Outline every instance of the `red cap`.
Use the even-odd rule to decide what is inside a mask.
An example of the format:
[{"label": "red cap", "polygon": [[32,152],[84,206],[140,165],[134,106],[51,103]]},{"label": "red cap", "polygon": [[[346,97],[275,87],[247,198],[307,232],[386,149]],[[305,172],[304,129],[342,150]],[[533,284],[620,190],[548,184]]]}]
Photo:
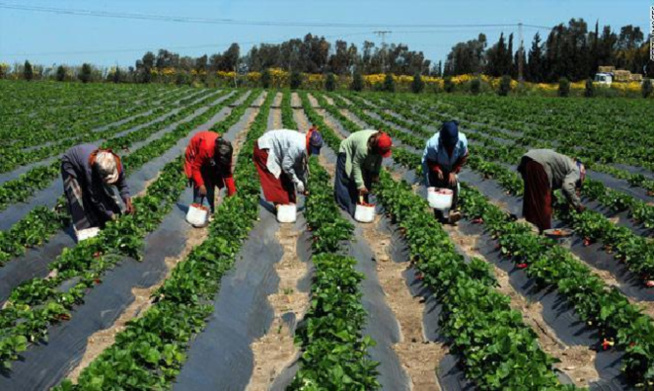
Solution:
[{"label": "red cap", "polygon": [[392,145],[392,141],[390,137],[387,133],[383,132],[380,132],[380,134],[377,140],[377,148],[383,158],[387,158],[391,156],[392,151],[391,150]]}]

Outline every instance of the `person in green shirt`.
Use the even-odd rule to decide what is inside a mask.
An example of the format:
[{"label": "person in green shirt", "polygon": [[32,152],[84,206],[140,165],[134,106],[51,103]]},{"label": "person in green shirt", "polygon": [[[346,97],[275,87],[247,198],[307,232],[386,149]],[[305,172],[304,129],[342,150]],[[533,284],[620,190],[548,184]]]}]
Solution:
[{"label": "person in green shirt", "polygon": [[391,156],[392,141],[389,135],[381,131],[371,130],[362,130],[353,133],[346,139],[341,142],[337,159],[336,175],[334,188],[336,201],[339,206],[353,216],[361,196],[366,203],[373,183],[378,182],[382,159]]}]

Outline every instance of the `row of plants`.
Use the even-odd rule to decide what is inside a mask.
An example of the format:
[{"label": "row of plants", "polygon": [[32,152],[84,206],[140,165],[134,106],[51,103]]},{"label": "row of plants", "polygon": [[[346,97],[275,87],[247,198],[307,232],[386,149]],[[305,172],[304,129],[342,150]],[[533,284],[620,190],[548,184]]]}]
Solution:
[{"label": "row of plants", "polygon": [[232,268],[241,247],[257,219],[260,189],[255,168],[251,161],[254,142],[265,132],[273,95],[269,93],[249,130],[245,142],[238,155],[234,173],[239,191],[235,196],[224,199],[217,209],[209,228],[209,236],[204,242],[193,249],[186,259],[176,266],[171,275],[153,295],[154,304],[141,317],[131,320],[123,331],[117,334],[115,343],[94,360],[81,374],[75,386],[67,379],[54,390],[82,390],[169,389],[186,359],[186,351],[193,336],[205,329],[207,319],[214,309],[212,301],[219,289],[222,276]]},{"label": "row of plants", "polygon": [[[455,116],[465,126],[482,130],[486,133],[510,140],[517,140],[523,145],[539,143],[543,147],[552,147],[554,139],[558,150],[574,156],[581,156],[588,164],[589,168],[626,180],[633,186],[641,187],[654,194],[654,180],[645,176],[612,166],[611,162],[620,162],[638,167],[642,166],[654,171],[654,163],[642,159],[645,149],[649,149],[650,141],[642,140],[633,134],[643,135],[643,133],[633,131],[632,113],[625,117],[624,112],[613,109],[608,110],[615,115],[594,115],[593,117],[608,117],[622,123],[621,127],[632,139],[628,145],[619,145],[625,138],[624,134],[616,135],[613,124],[602,124],[602,131],[595,125],[582,126],[578,133],[572,133],[566,124],[565,133],[561,134],[561,126],[552,126],[549,117],[553,113],[552,109],[544,109],[538,116],[535,112],[531,117],[548,118],[544,123],[525,123],[522,116],[512,121],[507,119],[507,115],[511,118],[516,115],[515,111],[509,115],[503,112],[500,116],[497,111],[501,107],[493,106],[485,110],[476,103],[468,107],[456,107],[448,103],[417,100],[402,100],[395,97],[383,97],[396,112],[397,104],[411,113],[425,115],[437,120],[446,120]],[[575,120],[580,114],[577,107],[566,120],[575,125]],[[510,133],[498,129],[515,129],[522,133],[518,136],[514,136]],[[367,98],[380,102],[379,96],[371,96]],[[603,141],[601,145],[593,145],[597,138]],[[596,137],[588,138],[589,133],[596,134]],[[602,137],[603,132],[611,132]],[[578,140],[584,140],[583,145]],[[622,122],[626,118],[628,122]]]},{"label": "row of plants", "polygon": [[205,97],[213,92],[207,90],[180,100],[176,95],[161,102],[151,102],[145,109],[142,114],[134,117],[125,122],[111,122],[107,128],[101,131],[94,131],[95,127],[80,125],[73,128],[74,132],[68,135],[60,133],[57,140],[38,148],[22,149],[11,146],[4,151],[0,160],[0,172],[6,172],[12,170],[22,165],[38,162],[61,153],[72,146],[80,143],[112,138],[122,134],[137,126],[157,120],[164,114],[172,110],[178,106],[182,107],[189,104],[194,100],[198,100],[198,95]]},{"label": "row of plants", "polygon": [[[648,287],[654,285],[654,243],[625,227],[616,225],[600,213],[588,210],[575,219],[569,218],[565,215],[565,208],[560,208],[560,217],[572,225],[584,239],[584,243],[589,244],[595,241],[602,241],[604,250],[615,255],[616,259],[626,263],[630,270],[641,277],[644,282]],[[499,144],[491,139],[485,138],[484,142],[492,145],[496,148],[477,148],[469,160],[469,166],[483,175],[485,179],[494,178],[505,190],[514,195],[521,195],[524,187],[522,178],[503,164],[488,160],[517,161],[517,156],[527,151],[518,147]],[[653,223],[654,208],[644,202],[618,191],[605,187],[601,182],[590,180],[583,190],[582,195],[590,199],[596,200],[603,206],[615,212],[629,210],[632,217],[646,227],[651,227]],[[411,167],[416,167],[420,165],[420,160],[418,156],[414,159],[401,155],[399,160],[411,161]],[[356,112],[357,108],[351,108]]]},{"label": "row of plants", "polygon": [[[601,242],[605,251],[614,255],[617,260],[626,264],[629,270],[639,276],[647,287],[654,287],[654,243],[627,227],[616,225],[601,213],[589,210],[570,216],[565,208],[557,208],[558,216],[573,227],[579,235],[583,237],[585,245],[589,245],[595,242]],[[482,174],[485,179],[495,179],[509,194],[521,196],[524,188],[522,177],[502,163],[494,162],[488,160],[511,161],[517,161],[516,156],[524,151],[515,146],[499,145],[488,139],[484,141],[492,144],[497,148],[477,148],[468,160],[469,167]],[[587,183],[582,190],[582,195],[589,199],[596,200],[603,206],[615,212],[629,210],[631,216],[638,222],[649,228],[653,225],[654,208],[644,202],[618,191],[608,188],[598,181],[587,179]],[[416,155],[411,167],[419,165],[420,158]]]},{"label": "row of plants", "polygon": [[20,91],[5,91],[7,85],[3,85],[3,96],[10,96],[12,101],[18,103],[20,107],[15,107],[9,102],[3,102],[3,114],[6,119],[0,128],[0,146],[13,145],[17,147],[26,147],[57,139],[59,132],[67,133],[70,127],[82,122],[90,124],[101,124],[100,120],[111,122],[123,113],[117,108],[130,109],[141,107],[140,103],[158,99],[161,93],[170,91],[170,88],[91,88],[84,90],[74,89],[56,89],[51,85],[43,84],[44,88],[36,88],[29,86]]},{"label": "row of plants", "polygon": [[[483,224],[497,242],[498,249],[505,258],[513,262],[533,279],[542,290],[552,286],[568,298],[569,303],[574,306],[576,314],[591,327],[598,329],[601,341],[597,344],[605,347],[613,345],[626,353],[622,359],[622,371],[627,378],[639,388],[650,389],[654,386],[654,323],[638,306],[633,304],[614,287],[610,287],[584,264],[578,260],[567,250],[548,239],[534,234],[528,224],[514,222],[509,214],[491,203],[477,190],[464,186],[461,196],[461,207],[467,219]],[[571,211],[572,218],[579,218],[581,215]]]},{"label": "row of plants", "polygon": [[[429,211],[424,199],[414,194],[409,184],[393,182],[388,173],[383,171],[376,194],[392,221],[397,224],[408,244],[413,265],[419,273],[418,277],[435,295],[442,306],[439,324],[450,345],[450,352],[460,355],[467,376],[481,389],[575,389],[574,386],[560,385],[552,365],[557,361],[541,350],[538,344],[537,336],[522,320],[521,314],[509,308],[510,299],[495,290],[496,281],[488,264],[478,259],[472,259],[470,263],[466,263],[463,256],[457,253],[454,245],[447,234]],[[333,133],[333,130],[323,125],[323,133]],[[332,141],[333,147],[339,146]]]},{"label": "row of plants", "polygon": [[[160,106],[189,94],[189,90],[178,90],[160,97],[154,92],[142,97],[137,95],[132,96],[122,101],[105,101],[105,105],[110,105],[94,112],[89,112],[83,119],[73,115],[67,115],[58,107],[49,114],[50,118],[45,124],[41,126],[41,130],[28,134],[25,128],[35,126],[30,117],[18,123],[16,131],[15,139],[0,148],[3,157],[0,161],[3,167],[8,166],[14,161],[18,162],[29,163],[44,155],[47,147],[55,147],[63,140],[79,137],[82,134],[98,134],[93,130],[110,124],[109,128],[118,126],[122,122],[139,117]],[[110,96],[104,99],[111,99]]]},{"label": "row of plants", "polygon": [[[319,390],[339,389],[350,390],[373,390],[381,388],[377,378],[377,363],[369,358],[367,349],[375,344],[370,337],[362,335],[367,316],[361,302],[362,296],[360,285],[364,278],[363,274],[355,270],[356,259],[343,254],[347,242],[353,240],[354,227],[340,212],[334,201],[330,175],[320,164],[317,157],[310,157],[310,174],[304,214],[308,229],[311,233],[312,262],[314,267],[311,290],[311,303],[308,311],[296,334],[296,341],[302,348],[303,352],[299,360],[300,367],[289,389],[296,390]],[[297,129],[290,103],[290,94],[286,93],[289,98],[282,101],[282,114],[286,109],[287,115],[282,117],[284,128]],[[315,111],[306,112],[312,123],[320,128],[327,126],[317,117]],[[303,98],[305,110],[309,105],[305,94]]]},{"label": "row of plants", "polygon": [[[0,185],[0,211],[5,209],[11,204],[25,201],[37,191],[45,188],[50,185],[52,180],[60,174],[60,169],[61,163],[58,159],[48,165],[33,168],[16,179],[8,181]],[[101,144],[103,148],[111,148],[115,150],[126,149],[133,143],[145,140],[155,133],[175,123],[188,116],[193,116],[196,110],[207,105],[212,101],[216,99],[216,96],[210,95],[174,114],[168,116],[162,120],[141,128],[137,131],[132,132],[108,140]],[[66,149],[85,140],[71,140],[66,142]],[[146,118],[139,118],[139,122],[144,121],[149,122]],[[227,94],[223,91],[220,96]],[[133,123],[127,126],[134,127]]]},{"label": "row of plants", "polygon": [[[554,287],[561,293],[567,296],[579,316],[590,326],[598,329],[601,341],[597,344],[607,348],[614,345],[625,352],[622,371],[629,380],[640,388],[650,389],[654,384],[654,364],[651,360],[654,352],[654,324],[649,316],[643,314],[641,309],[634,305],[615,287],[608,286],[582,262],[576,259],[569,251],[546,238],[534,234],[528,224],[516,223],[510,214],[488,201],[479,191],[464,185],[460,198],[462,211],[468,220],[485,225],[494,239],[498,241],[497,249],[506,257],[514,262],[519,269],[525,269],[529,276],[535,279],[541,288]],[[399,148],[394,150],[394,161],[399,152],[407,163],[400,163],[412,169],[420,165],[420,156]],[[567,214],[571,219],[581,219],[590,212],[577,213],[568,209]]]},{"label": "row of plants", "polygon": [[[180,157],[165,165],[156,181],[148,187],[146,195],[135,199],[136,214],[124,216],[114,222],[108,223],[106,228],[96,238],[81,242],[75,247],[65,249],[59,257],[49,265],[49,269],[57,271],[56,276],[49,278],[35,278],[25,282],[13,290],[4,307],[0,312],[0,360],[5,367],[9,367],[20,351],[26,348],[25,342],[47,341],[48,325],[71,318],[70,310],[77,304],[81,304],[89,288],[99,283],[104,272],[127,257],[141,259],[145,236],[156,229],[175,204],[187,182],[182,167],[183,157]],[[171,133],[152,143],[155,147],[145,146],[134,159],[138,159],[135,165],[152,159],[162,154],[176,144],[178,140],[215,115],[222,107],[218,106],[191,121],[180,125]],[[77,279],[71,288],[66,291],[59,290],[62,283]],[[231,102],[225,101],[222,106],[226,106]]]}]

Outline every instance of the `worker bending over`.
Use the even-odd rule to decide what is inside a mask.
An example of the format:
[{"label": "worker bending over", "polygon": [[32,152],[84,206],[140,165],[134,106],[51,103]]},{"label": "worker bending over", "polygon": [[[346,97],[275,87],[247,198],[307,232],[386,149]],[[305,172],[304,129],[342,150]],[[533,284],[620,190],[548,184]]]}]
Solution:
[{"label": "worker bending over", "polygon": [[233,196],[236,192],[232,171],[232,162],[233,148],[230,142],[222,138],[220,134],[210,131],[201,131],[192,137],[186,149],[185,156],[185,173],[193,190],[193,203],[202,204],[205,197],[207,198],[212,215],[215,211],[215,187],[221,189],[226,186],[228,196]]},{"label": "worker bending over", "polygon": [[[459,188],[458,179],[458,174],[468,158],[469,154],[467,138],[464,133],[458,131],[458,123],[454,121],[449,121],[443,123],[439,132],[435,134],[428,140],[422,156],[422,167],[424,175],[424,179],[427,187],[445,188],[453,190],[453,195],[451,211],[447,220],[451,223],[458,221],[461,216],[457,209]],[[446,222],[442,211],[434,209],[435,216],[442,222]]]},{"label": "worker bending over", "polygon": [[378,182],[382,159],[392,156],[392,141],[388,134],[381,131],[371,130],[362,130],[353,133],[347,138],[341,142],[337,159],[335,183],[335,199],[339,206],[354,217],[357,201],[362,197],[368,203],[368,195],[374,183]]},{"label": "worker bending over", "polygon": [[585,178],[586,171],[584,166],[580,161],[547,149],[533,149],[522,156],[518,169],[524,181],[523,214],[526,220],[536,225],[541,233],[545,230],[551,228],[553,190],[560,189],[571,205],[579,212],[584,210],[580,197],[581,188]]},{"label": "worker bending over", "polygon": [[90,144],[81,144],[71,148],[63,154],[61,161],[61,171],[64,189],[73,223],[76,232],[86,229],[95,227],[104,228],[106,222],[116,219],[122,212],[120,204],[111,187],[116,186],[122,199],[126,206],[126,214],[134,212],[129,190],[120,158],[109,149],[102,149]]},{"label": "worker bending over", "polygon": [[296,203],[296,193],[305,194],[308,176],[308,157],[313,154],[318,155],[323,144],[322,135],[313,127],[305,134],[295,130],[284,129],[268,131],[256,141],[254,147],[253,160],[258,172],[265,199],[276,206]]}]

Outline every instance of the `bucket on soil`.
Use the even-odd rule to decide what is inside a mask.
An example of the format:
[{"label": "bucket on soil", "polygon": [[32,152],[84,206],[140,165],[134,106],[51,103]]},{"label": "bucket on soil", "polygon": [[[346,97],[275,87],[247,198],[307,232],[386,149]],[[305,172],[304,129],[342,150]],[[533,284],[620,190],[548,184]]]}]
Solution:
[{"label": "bucket on soil", "polygon": [[297,208],[295,204],[281,204],[283,205],[278,205],[277,210],[277,218],[278,222],[283,223],[295,223],[297,216]]},{"label": "bucket on soil", "polygon": [[199,228],[205,227],[208,223],[209,212],[207,207],[200,204],[195,203],[190,205],[189,209],[186,216],[186,221],[194,227]]}]

